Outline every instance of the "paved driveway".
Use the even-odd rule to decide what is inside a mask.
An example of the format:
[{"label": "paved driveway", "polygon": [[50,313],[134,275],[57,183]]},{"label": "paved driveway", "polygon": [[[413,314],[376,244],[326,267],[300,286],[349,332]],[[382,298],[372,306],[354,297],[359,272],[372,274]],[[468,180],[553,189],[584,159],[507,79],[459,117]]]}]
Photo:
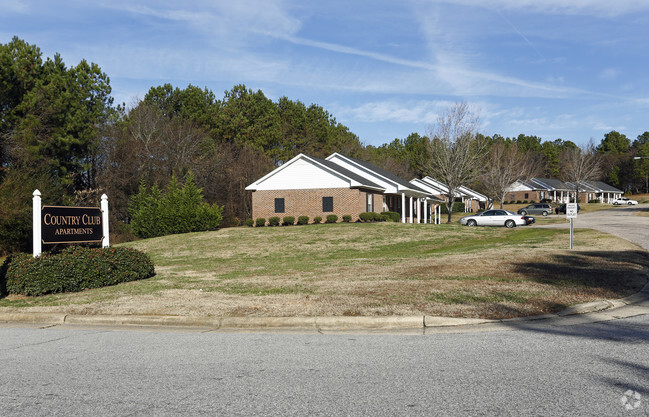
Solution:
[{"label": "paved driveway", "polygon": [[[638,245],[649,251],[649,217],[636,215],[640,211],[649,212],[649,204],[640,204],[640,205],[628,207],[617,207],[612,209],[580,214],[574,222],[575,228],[589,228],[594,229],[618,236]],[[569,223],[552,225],[542,226],[540,227],[546,227],[569,228]]]}]

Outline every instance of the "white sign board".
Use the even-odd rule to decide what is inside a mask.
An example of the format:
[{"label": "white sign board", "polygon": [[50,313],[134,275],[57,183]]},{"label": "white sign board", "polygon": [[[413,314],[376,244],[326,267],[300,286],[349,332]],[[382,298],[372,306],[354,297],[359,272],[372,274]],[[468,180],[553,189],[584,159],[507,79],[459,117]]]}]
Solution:
[{"label": "white sign board", "polygon": [[566,218],[568,219],[572,219],[577,218],[578,207],[578,203],[570,203],[566,204]]}]

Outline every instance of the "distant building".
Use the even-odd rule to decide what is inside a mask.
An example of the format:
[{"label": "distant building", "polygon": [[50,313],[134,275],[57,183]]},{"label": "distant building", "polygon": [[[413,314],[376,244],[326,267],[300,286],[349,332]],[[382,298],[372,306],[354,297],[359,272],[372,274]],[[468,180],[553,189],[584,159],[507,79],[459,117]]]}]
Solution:
[{"label": "distant building", "polygon": [[[563,182],[557,179],[541,178],[533,178],[528,180],[519,180],[510,185],[505,196],[505,201],[534,201],[538,202],[545,200],[557,203],[565,203],[569,202],[571,196],[574,196],[577,186],[569,182]],[[587,202],[593,200],[598,200],[602,203],[610,203],[616,198],[622,195],[623,191],[600,181],[588,181],[579,184],[580,202]]]},{"label": "distant building", "polygon": [[300,154],[251,184],[245,189],[252,191],[252,218],[263,218],[293,216],[309,216],[311,220],[317,216],[324,218],[330,214],[336,214],[340,220],[343,215],[351,215],[353,221],[359,220],[359,213],[391,211],[399,213],[402,222],[417,223],[433,223],[438,214],[437,209],[441,200],[418,186],[372,164],[337,153],[335,153],[324,159]]}]

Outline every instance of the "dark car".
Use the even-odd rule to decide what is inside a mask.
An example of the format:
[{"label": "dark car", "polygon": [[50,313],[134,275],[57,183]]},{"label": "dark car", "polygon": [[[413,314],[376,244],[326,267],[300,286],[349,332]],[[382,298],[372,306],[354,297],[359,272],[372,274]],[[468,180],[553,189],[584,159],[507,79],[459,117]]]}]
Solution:
[{"label": "dark car", "polygon": [[[565,214],[566,212],[566,204],[564,203],[565,204],[561,204],[559,207],[555,208],[556,215],[557,214]],[[581,211],[580,210],[580,206],[578,203],[577,208],[577,212]]]},{"label": "dark car", "polygon": [[543,203],[536,204],[531,204],[518,210],[517,213],[524,216],[528,214],[539,214],[545,216],[552,214],[553,210],[549,204]]},{"label": "dark car", "polygon": [[535,223],[535,218],[533,216],[529,216],[525,215],[527,216],[523,216],[525,220],[527,225],[529,225]]}]

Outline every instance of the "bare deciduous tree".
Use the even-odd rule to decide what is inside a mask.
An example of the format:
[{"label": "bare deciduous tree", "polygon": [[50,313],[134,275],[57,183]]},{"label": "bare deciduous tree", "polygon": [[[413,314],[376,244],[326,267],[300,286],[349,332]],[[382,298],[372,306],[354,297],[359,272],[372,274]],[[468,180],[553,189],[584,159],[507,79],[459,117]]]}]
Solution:
[{"label": "bare deciduous tree", "polygon": [[471,111],[466,103],[456,103],[438,117],[437,123],[428,129],[428,158],[421,163],[424,173],[433,177],[446,184],[448,188],[447,197],[448,218],[447,222],[451,223],[452,208],[458,188],[468,183],[480,169],[485,156],[486,143],[477,136],[477,132],[479,124],[479,117]]},{"label": "bare deciduous tree", "polygon": [[517,143],[512,143],[506,144],[502,142],[498,142],[491,147],[485,162],[485,166],[479,181],[482,187],[482,190],[489,199],[491,203],[499,201],[501,210],[503,207],[503,201],[510,185],[518,180],[531,178],[536,175],[541,169],[540,161],[529,152],[524,152],[519,149]]},{"label": "bare deciduous tree", "polygon": [[561,176],[564,181],[570,182],[575,185],[576,201],[574,202],[579,202],[579,186],[587,181],[597,180],[602,172],[602,162],[601,155],[597,153],[592,139],[587,145],[566,150],[561,154]]}]

